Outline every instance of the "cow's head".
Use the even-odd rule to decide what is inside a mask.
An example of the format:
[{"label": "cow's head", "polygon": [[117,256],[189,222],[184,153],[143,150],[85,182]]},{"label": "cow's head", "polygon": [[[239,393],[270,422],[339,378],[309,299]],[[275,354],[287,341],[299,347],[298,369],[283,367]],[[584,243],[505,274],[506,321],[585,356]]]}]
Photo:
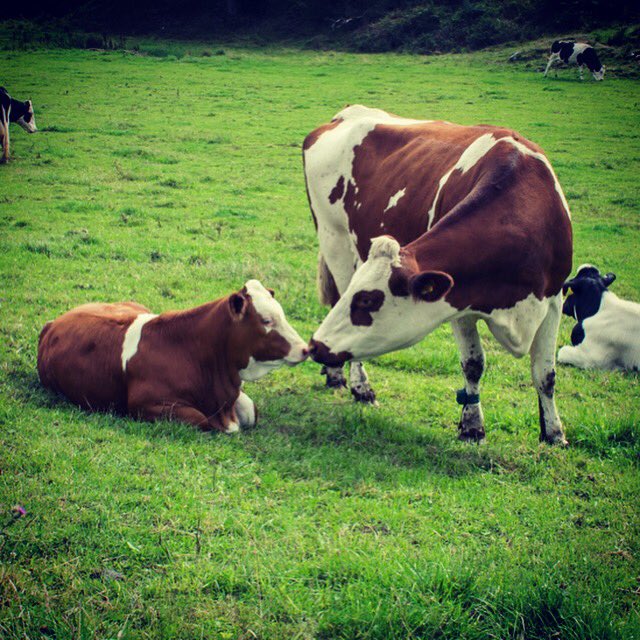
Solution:
[{"label": "cow's head", "polygon": [[601,65],[600,69],[596,70],[592,72],[593,78],[597,81],[602,81],[604,78],[606,69],[605,65]]},{"label": "cow's head", "polygon": [[453,285],[453,277],[441,271],[419,271],[402,261],[398,242],[387,235],[373,239],[367,261],[356,271],[348,287],[315,333],[310,343],[311,356],[317,361],[329,366],[338,366],[350,359],[362,360],[413,345],[458,311],[443,299]]},{"label": "cow's head", "polygon": [[15,115],[17,116],[16,123],[22,127],[26,131],[30,133],[36,132],[37,130],[32,102],[28,100],[24,102],[19,102],[19,109]]},{"label": "cow's head", "polygon": [[240,377],[244,380],[257,380],[273,370],[285,364],[291,366],[298,364],[306,359],[308,354],[307,345],[287,321],[281,306],[275,298],[272,290],[265,288],[258,280],[249,280],[242,290],[229,296],[228,305],[233,325],[232,336],[233,348],[237,350],[243,367],[240,371]]},{"label": "cow's head", "polygon": [[565,282],[563,286],[563,295],[569,294],[563,305],[563,313],[581,322],[585,319],[596,314],[600,307],[602,296],[609,286],[617,277],[612,272],[602,276],[596,267],[586,264],[579,267],[575,277]]}]

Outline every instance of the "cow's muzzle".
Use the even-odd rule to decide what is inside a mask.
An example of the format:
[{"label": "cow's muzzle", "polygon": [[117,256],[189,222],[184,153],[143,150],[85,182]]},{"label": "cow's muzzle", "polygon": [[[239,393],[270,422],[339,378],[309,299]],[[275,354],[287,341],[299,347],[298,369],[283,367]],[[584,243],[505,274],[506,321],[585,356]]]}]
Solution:
[{"label": "cow's muzzle", "polygon": [[322,342],[312,338],[309,343],[309,353],[313,360],[324,365],[331,367],[337,367],[341,366],[348,360],[352,359],[352,354],[347,351],[343,351],[337,354],[332,353],[329,347]]}]

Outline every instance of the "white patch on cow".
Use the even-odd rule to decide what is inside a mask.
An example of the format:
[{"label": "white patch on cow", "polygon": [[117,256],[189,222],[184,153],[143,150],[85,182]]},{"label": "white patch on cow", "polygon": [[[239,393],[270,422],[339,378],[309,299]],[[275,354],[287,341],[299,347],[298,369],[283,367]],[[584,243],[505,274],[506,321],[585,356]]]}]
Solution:
[{"label": "white patch on cow", "polygon": [[126,372],[127,363],[137,352],[143,327],[152,319],[157,317],[157,314],[145,313],[140,313],[135,319],[128,328],[125,334],[122,348],[121,359],[123,372]]},{"label": "white patch on cow", "polygon": [[401,198],[406,194],[406,188],[403,188],[389,198],[389,202],[383,212],[384,214],[390,209],[396,206]]},{"label": "white patch on cow", "polygon": [[431,207],[428,213],[428,224],[427,228],[430,229],[433,223],[436,208],[440,194],[450,177],[455,170],[459,170],[463,174],[473,167],[487,152],[491,150],[498,140],[490,133],[482,135],[475,140],[465,149],[456,163],[448,172],[443,175],[439,182],[438,188]]},{"label": "white patch on cow", "polygon": [[497,143],[505,142],[510,144],[523,154],[533,157],[541,161],[547,168],[553,179],[555,189],[559,196],[567,216],[571,217],[568,203],[554,171],[548,159],[541,153],[533,151],[520,142],[509,136],[496,138],[491,134],[483,134],[466,148],[454,166],[446,173],[442,177],[439,182],[439,186],[428,214],[428,230],[432,225],[434,220],[436,207],[441,193],[454,171],[459,170],[462,176],[480,161]]},{"label": "white patch on cow", "polygon": [[[431,122],[397,117],[380,110],[359,105],[352,105],[337,113],[333,121],[341,120],[338,125],[319,136],[312,146],[304,151],[305,167],[310,204],[317,221],[320,250],[336,284],[339,293],[345,291],[354,272],[354,264],[360,264],[355,237],[351,235],[343,198],[331,204],[328,197],[342,176],[346,190],[351,182],[355,195],[360,192],[353,176],[353,165],[356,149],[377,125],[409,126]],[[356,206],[361,207],[363,202],[359,201]]]},{"label": "white patch on cow", "polygon": [[255,425],[256,421],[256,417],[255,404],[247,394],[242,391],[241,390],[234,406],[239,423],[243,427],[251,427]]},{"label": "white patch on cow", "polygon": [[239,373],[241,380],[246,381],[256,381],[283,365],[285,361],[284,360],[264,361],[257,361],[251,356],[248,363],[245,368],[240,370]]},{"label": "white patch on cow", "polygon": [[230,422],[225,430],[225,433],[228,434],[236,433],[240,431],[240,426],[238,423],[234,422]]},{"label": "white patch on cow", "polygon": [[506,142],[512,145],[524,154],[538,159],[546,166],[554,181],[555,189],[561,200],[566,213],[569,218],[571,218],[569,206],[557,177],[548,159],[541,153],[533,151],[523,144],[511,137],[500,138],[500,142]]},{"label": "white patch on cow", "polygon": [[548,312],[550,302],[556,298],[544,298],[540,300],[532,292],[524,299],[517,302],[513,307],[493,310],[490,314],[478,313],[476,314],[485,320],[491,332],[499,343],[514,356],[521,357],[529,353],[532,343],[537,331]]}]

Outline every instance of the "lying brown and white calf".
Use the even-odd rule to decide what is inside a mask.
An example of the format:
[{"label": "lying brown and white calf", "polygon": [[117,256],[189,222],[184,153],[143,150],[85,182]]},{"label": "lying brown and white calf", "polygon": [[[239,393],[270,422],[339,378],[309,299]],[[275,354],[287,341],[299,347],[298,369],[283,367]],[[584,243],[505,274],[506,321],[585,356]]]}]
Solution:
[{"label": "lying brown and white calf", "polygon": [[143,306],[133,302],[111,304],[95,303],[79,306],[45,325],[40,335],[38,353],[38,372],[43,385],[64,395],[74,403],[91,410],[113,410],[146,420],[172,419],[195,425],[204,430],[231,432],[256,423],[255,403],[240,389],[244,380],[257,380],[282,364],[295,365],[307,358],[306,345],[287,321],[280,305],[269,290],[256,280],[249,280],[241,291],[192,309],[155,315]]}]

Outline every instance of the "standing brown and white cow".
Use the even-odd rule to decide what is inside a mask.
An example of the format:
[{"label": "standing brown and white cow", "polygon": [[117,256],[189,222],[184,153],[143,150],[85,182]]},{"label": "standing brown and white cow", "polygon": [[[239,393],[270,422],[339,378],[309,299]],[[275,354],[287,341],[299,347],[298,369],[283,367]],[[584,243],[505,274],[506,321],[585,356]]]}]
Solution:
[{"label": "standing brown and white cow", "polygon": [[313,131],[304,141],[304,162],[309,199],[317,229],[320,249],[319,282],[323,301],[334,306],[311,340],[312,358],[325,365],[329,384],[340,380],[342,364],[351,359],[351,387],[356,400],[375,401],[360,360],[413,345],[444,322],[450,322],[460,353],[465,387],[457,396],[463,406],[459,429],[461,439],[482,439],[485,433],[478,390],[485,358],[475,323],[482,318],[501,345],[518,358],[530,352],[532,378],[539,397],[541,439],[548,442],[566,442],[554,399],[556,337],[562,310],[562,286],[572,267],[572,233],[568,205],[552,168],[540,148],[509,129],[490,126],[462,126],[440,121],[417,121],[397,117],[380,110],[356,105],[345,108],[331,122]]},{"label": "standing brown and white cow", "polygon": [[44,326],[40,336],[38,352],[38,372],[43,385],[64,395],[76,404],[91,410],[113,410],[146,420],[171,419],[192,424],[206,431],[215,430],[230,433],[256,422],[255,404],[241,389],[243,380],[256,380],[283,364],[295,365],[307,358],[307,346],[287,321],[280,305],[258,280],[249,280],[241,291],[192,309],[155,315],[143,306],[132,302],[113,304],[92,303],[77,307]]}]

